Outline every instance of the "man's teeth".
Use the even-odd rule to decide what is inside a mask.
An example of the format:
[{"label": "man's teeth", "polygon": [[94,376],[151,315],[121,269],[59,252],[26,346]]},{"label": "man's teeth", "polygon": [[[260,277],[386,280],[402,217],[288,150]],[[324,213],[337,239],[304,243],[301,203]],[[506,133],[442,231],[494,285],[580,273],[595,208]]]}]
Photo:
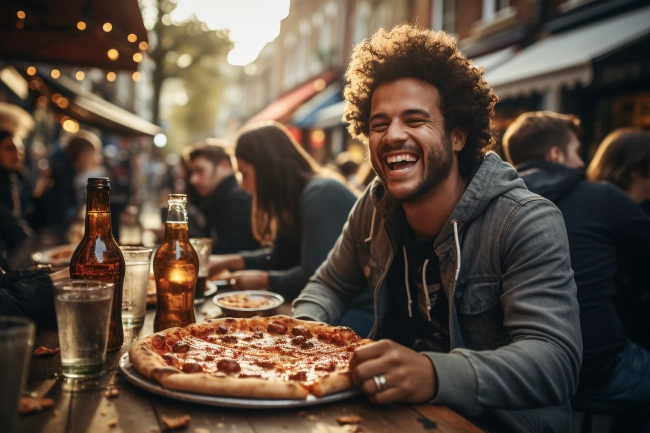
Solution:
[{"label": "man's teeth", "polygon": [[403,161],[406,162],[416,162],[418,158],[416,156],[409,154],[405,154],[401,155],[398,155],[390,156],[386,158],[388,164],[390,164]]}]

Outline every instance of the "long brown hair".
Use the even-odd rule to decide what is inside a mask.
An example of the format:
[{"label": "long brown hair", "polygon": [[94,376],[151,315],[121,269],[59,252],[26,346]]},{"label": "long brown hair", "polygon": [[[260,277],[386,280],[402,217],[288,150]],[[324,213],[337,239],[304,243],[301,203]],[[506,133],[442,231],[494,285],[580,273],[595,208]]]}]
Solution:
[{"label": "long brown hair", "polygon": [[253,203],[252,218],[253,235],[261,242],[274,241],[276,233],[289,234],[295,230],[300,222],[300,200],[303,189],[312,178],[321,172],[321,168],[313,159],[297,142],[284,126],[276,122],[264,122],[245,128],[236,139],[235,156],[252,165],[255,171],[256,185],[256,192]]},{"label": "long brown hair", "polygon": [[601,143],[586,171],[587,178],[592,181],[605,180],[612,182],[624,190],[628,189],[631,183],[633,174],[645,177],[650,177],[650,133],[634,128],[620,128],[610,133]]}]

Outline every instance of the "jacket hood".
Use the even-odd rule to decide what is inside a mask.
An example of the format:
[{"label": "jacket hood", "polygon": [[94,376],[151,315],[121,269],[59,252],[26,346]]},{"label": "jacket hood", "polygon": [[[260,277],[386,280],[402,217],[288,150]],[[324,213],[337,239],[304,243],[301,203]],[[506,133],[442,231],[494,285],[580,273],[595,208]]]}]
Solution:
[{"label": "jacket hood", "polygon": [[581,175],[579,171],[553,162],[538,160],[521,164],[516,167],[521,177],[530,191],[542,196],[555,203],[576,186],[581,180]]},{"label": "jacket hood", "polygon": [[[449,218],[449,222],[457,220],[458,230],[482,214],[493,199],[517,188],[526,189],[526,186],[514,168],[509,164],[503,161],[496,153],[490,152],[484,158],[468,185],[459,202]],[[371,196],[376,209],[387,218],[394,214],[395,207],[400,204],[388,195],[382,183],[377,179],[371,187]],[[434,248],[446,241],[453,233],[453,229],[450,224],[446,224],[438,236],[434,244]]]}]

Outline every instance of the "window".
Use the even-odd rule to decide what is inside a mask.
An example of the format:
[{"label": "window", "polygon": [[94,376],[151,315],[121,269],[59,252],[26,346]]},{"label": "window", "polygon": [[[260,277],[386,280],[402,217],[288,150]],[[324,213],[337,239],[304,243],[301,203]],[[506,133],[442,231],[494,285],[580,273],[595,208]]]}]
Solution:
[{"label": "window", "polygon": [[507,10],[510,8],[512,0],[483,0],[482,17],[482,22],[489,22],[495,20],[500,12]]},{"label": "window", "polygon": [[432,17],[433,29],[438,31],[442,30],[449,34],[455,34],[456,14],[456,0],[433,0]]}]

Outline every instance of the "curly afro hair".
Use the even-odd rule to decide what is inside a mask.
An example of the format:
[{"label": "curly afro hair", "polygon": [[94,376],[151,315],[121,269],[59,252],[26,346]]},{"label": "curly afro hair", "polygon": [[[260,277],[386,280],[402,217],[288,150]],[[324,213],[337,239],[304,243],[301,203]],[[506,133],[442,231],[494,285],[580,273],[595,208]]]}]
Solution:
[{"label": "curly afro hair", "polygon": [[459,169],[464,175],[491,150],[495,147],[495,141],[490,132],[491,120],[498,98],[482,77],[484,71],[483,67],[475,68],[457,47],[455,39],[443,33],[407,24],[400,24],[388,32],[381,28],[371,37],[362,41],[355,47],[352,58],[345,75],[347,82],[344,92],[346,102],[344,118],[350,124],[348,129],[355,138],[367,143],[372,94],[380,84],[404,78],[415,78],[431,84],[438,89],[440,96],[440,109],[445,121],[445,129],[447,133],[458,127],[467,133],[466,145],[459,154]]}]

